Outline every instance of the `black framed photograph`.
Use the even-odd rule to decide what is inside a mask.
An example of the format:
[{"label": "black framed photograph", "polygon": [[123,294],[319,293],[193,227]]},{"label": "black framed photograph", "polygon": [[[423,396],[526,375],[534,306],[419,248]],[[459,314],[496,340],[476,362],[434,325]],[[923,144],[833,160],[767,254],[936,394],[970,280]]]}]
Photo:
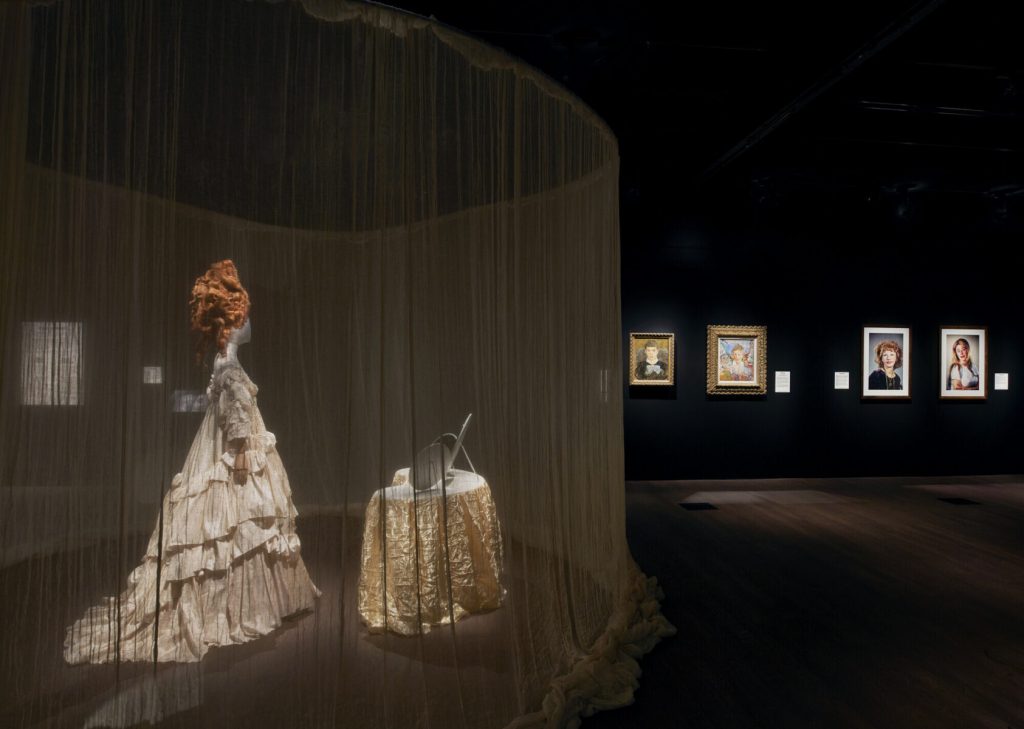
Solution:
[{"label": "black framed photograph", "polygon": [[863,330],[862,349],[862,397],[866,399],[909,399],[911,395],[911,331],[909,327],[864,326]]}]

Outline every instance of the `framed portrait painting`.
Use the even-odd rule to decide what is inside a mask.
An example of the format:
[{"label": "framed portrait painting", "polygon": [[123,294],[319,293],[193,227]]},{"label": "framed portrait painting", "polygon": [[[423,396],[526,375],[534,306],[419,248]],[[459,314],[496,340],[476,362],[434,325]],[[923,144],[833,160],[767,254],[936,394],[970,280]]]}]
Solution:
[{"label": "framed portrait painting", "polygon": [[767,367],[766,362],[767,328],[762,326],[707,325],[707,394],[712,395],[764,395],[767,390]]},{"label": "framed portrait painting", "polygon": [[987,375],[987,327],[942,327],[940,331],[940,397],[944,399],[969,399],[982,400],[987,397],[986,379]]},{"label": "framed portrait painting", "polygon": [[641,385],[670,386],[674,384],[675,359],[674,333],[641,332],[629,334],[630,368],[629,385]]},{"label": "framed portrait painting", "polygon": [[862,347],[862,399],[909,399],[911,395],[911,331],[909,327],[889,327],[865,326],[863,330]]}]

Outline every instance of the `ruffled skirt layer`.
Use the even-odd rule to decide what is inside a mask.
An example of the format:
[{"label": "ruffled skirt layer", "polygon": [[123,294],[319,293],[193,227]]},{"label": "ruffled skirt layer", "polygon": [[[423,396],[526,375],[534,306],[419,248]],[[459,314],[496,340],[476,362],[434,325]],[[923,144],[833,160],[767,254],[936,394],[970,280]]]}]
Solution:
[{"label": "ruffled skirt layer", "polygon": [[182,472],[175,478],[163,504],[163,535],[161,544],[159,521],[153,532],[143,562],[130,573],[127,588],[118,598],[107,598],[68,628],[63,649],[68,663],[97,663],[154,660],[187,662],[200,660],[210,647],[242,643],[264,636],[281,626],[283,618],[312,607],[319,592],[310,579],[300,555],[300,542],[294,528],[295,512],[286,473],[275,448],[274,435],[263,430],[258,411],[254,412],[261,434],[251,439],[250,474],[245,484],[233,484],[227,464],[234,460],[224,452],[221,433],[211,407],[198,432]]}]

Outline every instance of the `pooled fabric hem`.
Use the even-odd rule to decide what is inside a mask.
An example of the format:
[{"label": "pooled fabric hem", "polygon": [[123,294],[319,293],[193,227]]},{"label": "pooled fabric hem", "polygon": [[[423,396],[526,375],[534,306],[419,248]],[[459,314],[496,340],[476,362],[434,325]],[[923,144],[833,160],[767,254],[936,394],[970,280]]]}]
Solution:
[{"label": "pooled fabric hem", "polygon": [[[157,662],[189,663],[201,661],[211,647],[243,644],[271,634],[283,625],[285,619],[311,609],[322,593],[312,582],[301,560],[279,560],[268,554],[255,553],[225,573],[193,577],[176,584],[162,583],[159,639],[154,635],[157,615],[153,593],[148,590],[142,595],[126,594],[121,597],[121,630],[120,649],[113,635],[117,629],[117,598],[106,597],[101,604],[88,609],[82,618],[67,628],[64,643],[64,660],[70,664],[153,661],[154,640],[158,641]],[[140,567],[155,573],[155,563],[148,562]],[[199,623],[187,619],[195,613],[204,616]]]},{"label": "pooled fabric hem", "polygon": [[596,641],[588,654],[580,657],[567,672],[553,679],[543,700],[541,710],[524,715],[508,724],[505,729],[574,729],[580,725],[581,719],[601,710],[617,708],[631,704],[642,672],[638,660],[664,638],[674,635],[677,631],[660,612],[660,604],[663,594],[655,578],[645,576],[631,560],[628,589],[613,613],[605,631]]}]

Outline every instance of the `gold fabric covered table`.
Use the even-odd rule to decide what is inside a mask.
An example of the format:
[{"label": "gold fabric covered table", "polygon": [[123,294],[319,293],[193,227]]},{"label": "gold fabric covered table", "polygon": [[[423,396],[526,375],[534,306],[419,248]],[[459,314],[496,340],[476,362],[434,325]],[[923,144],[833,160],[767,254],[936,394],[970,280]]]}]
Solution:
[{"label": "gold fabric covered table", "polygon": [[359,613],[371,632],[391,631],[404,635],[413,635],[428,631],[435,626],[457,621],[466,615],[500,607],[505,592],[500,581],[503,562],[503,549],[500,526],[489,487],[484,479],[475,473],[456,469],[446,489],[446,499],[442,498],[441,487],[415,493],[408,479],[409,468],[396,471],[392,486],[375,492],[367,506],[364,528],[358,596]]}]

